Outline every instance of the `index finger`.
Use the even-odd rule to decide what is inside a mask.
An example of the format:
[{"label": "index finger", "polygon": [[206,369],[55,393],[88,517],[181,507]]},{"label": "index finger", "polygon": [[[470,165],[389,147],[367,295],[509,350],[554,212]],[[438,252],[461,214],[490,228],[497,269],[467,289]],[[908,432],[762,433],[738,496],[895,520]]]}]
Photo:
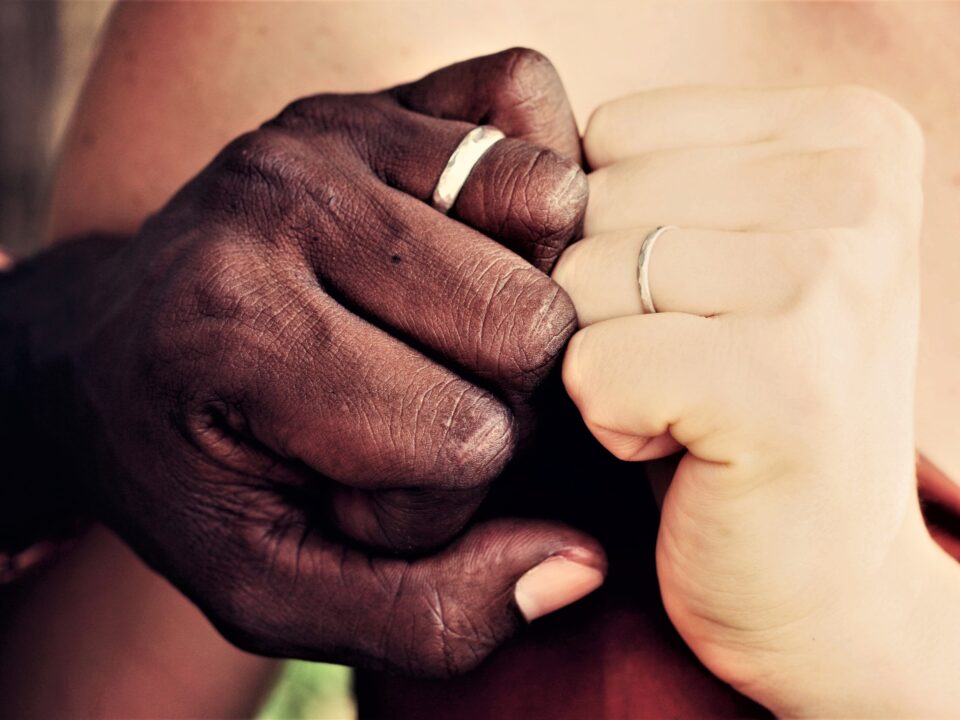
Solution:
[{"label": "index finger", "polygon": [[807,148],[835,147],[839,139],[857,147],[867,137],[891,123],[898,123],[903,113],[889,100],[870,89],[856,86],[832,87],[770,88],[678,87],[649,90],[607,102],[595,110],[584,133],[584,149],[590,168],[598,169],[631,157],[676,149],[779,143]]}]

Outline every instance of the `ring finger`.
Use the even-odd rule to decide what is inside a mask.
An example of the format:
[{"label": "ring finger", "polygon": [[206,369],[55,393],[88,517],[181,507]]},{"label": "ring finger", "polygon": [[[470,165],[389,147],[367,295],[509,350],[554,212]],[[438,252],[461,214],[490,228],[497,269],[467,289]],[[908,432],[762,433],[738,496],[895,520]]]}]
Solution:
[{"label": "ring finger", "polygon": [[[681,312],[705,317],[750,309],[771,309],[789,301],[801,286],[803,278],[814,272],[821,244],[843,242],[838,232],[804,231],[789,233],[749,233],[679,227],[664,230],[651,249],[647,270],[647,279],[657,312]],[[591,237],[574,244],[563,254],[552,277],[573,299],[581,328],[604,320],[643,313],[638,280],[638,260],[641,247],[653,229],[648,227],[616,231]]]}]

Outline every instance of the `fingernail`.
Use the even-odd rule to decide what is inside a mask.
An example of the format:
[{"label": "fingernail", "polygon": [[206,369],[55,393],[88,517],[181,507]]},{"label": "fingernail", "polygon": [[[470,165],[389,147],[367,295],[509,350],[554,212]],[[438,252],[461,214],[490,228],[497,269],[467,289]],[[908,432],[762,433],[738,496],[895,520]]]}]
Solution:
[{"label": "fingernail", "polygon": [[597,568],[577,562],[557,554],[545,560],[524,574],[517,583],[515,589],[515,602],[528,622],[553,612],[580,599],[598,588],[604,582],[604,574]]}]

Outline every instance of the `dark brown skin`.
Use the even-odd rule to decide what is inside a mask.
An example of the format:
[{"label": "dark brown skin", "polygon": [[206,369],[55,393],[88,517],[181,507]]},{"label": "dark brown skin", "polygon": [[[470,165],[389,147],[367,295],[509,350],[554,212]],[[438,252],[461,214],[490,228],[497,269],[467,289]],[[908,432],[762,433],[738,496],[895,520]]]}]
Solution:
[{"label": "dark brown skin", "polygon": [[[535,393],[555,365],[577,321],[572,304],[545,273],[579,230],[588,197],[576,127],[559,79],[548,61],[532,51],[513,50],[446,68],[416,83],[373,95],[317,96],[295,102],[264,127],[233,142],[132,239],[92,237],[65,243],[0,278],[0,346],[8,424],[31,428],[26,446],[3,448],[27,468],[23,447],[44,448],[31,473],[3,480],[3,494],[19,495],[14,486],[44,488],[33,496],[71,497],[116,529],[145,559],[199,605],[228,639],[245,649],[264,654],[326,660],[427,675],[449,675],[472,667],[523,624],[512,591],[520,575],[557,552],[603,566],[603,552],[592,538],[556,522],[498,519],[463,528],[531,431]],[[449,155],[466,132],[477,123],[493,123],[509,135],[478,163],[448,219],[426,203]],[[70,470],[51,481],[50,467]]]}]

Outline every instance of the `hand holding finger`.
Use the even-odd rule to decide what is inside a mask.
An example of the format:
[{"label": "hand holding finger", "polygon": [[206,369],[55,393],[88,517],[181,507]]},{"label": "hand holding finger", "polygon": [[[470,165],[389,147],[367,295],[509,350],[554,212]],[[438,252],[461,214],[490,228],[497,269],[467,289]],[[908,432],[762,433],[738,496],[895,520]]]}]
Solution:
[{"label": "hand holding finger", "polygon": [[[596,114],[587,131],[586,152],[594,167],[584,240],[566,250],[553,275],[574,301],[582,329],[571,341],[564,364],[564,383],[594,435],[610,452],[625,460],[652,459],[672,450],[671,439],[686,449],[664,497],[657,549],[658,574],[666,608],[682,636],[715,673],[780,714],[894,714],[944,706],[928,702],[930,693],[878,692],[874,677],[858,670],[879,661],[902,636],[871,629],[893,627],[914,607],[915,596],[903,589],[904,576],[942,582],[943,557],[924,529],[917,500],[913,458],[912,399],[917,327],[916,240],[919,226],[922,141],[914,121],[889,101],[863,89],[736,91],[694,88],[649,93],[611,104]],[[932,687],[910,661],[898,665],[910,678],[902,688]],[[918,659],[935,650],[917,640],[903,652]],[[850,618],[869,618],[870,633],[849,632]],[[844,660],[838,661],[828,640],[845,637]],[[654,237],[654,226],[680,225]]]},{"label": "hand holding finger", "polygon": [[439,555],[414,561],[391,558],[372,558],[309,533],[303,536],[294,528],[257,551],[268,558],[258,582],[244,576],[244,586],[234,588],[228,583],[209,609],[223,633],[241,647],[261,654],[345,662],[358,666],[422,676],[445,677],[469,670],[525,624],[575,601],[599,587],[606,571],[602,550],[586,536],[563,526],[531,521],[498,521],[478,526]]},{"label": "hand holding finger", "polygon": [[[366,95],[316,96],[293,103],[274,120],[230,144],[128,242],[86,237],[15,270],[3,293],[31,312],[30,348],[21,355],[43,361],[29,370],[30,388],[64,388],[65,405],[42,391],[27,410],[38,426],[49,427],[53,444],[85,471],[81,483],[98,516],[110,523],[144,558],[201,606],[232,639],[252,649],[442,674],[469,667],[520,626],[518,608],[529,620],[571,602],[600,584],[603,553],[591,539],[562,526],[520,521],[465,537],[443,554],[414,561],[396,558],[396,551],[423,553],[456,537],[512,457],[518,437],[531,428],[531,398],[557,362],[575,323],[571,303],[544,271],[580,229],[586,198],[575,127],[553,69],[530,52],[516,51],[462,65],[401,89]],[[493,122],[513,137],[498,142],[473,166],[448,217],[427,204],[451,153],[475,125]],[[28,301],[37,284],[58,290],[38,303]],[[391,560],[358,545],[389,547]]]}]

